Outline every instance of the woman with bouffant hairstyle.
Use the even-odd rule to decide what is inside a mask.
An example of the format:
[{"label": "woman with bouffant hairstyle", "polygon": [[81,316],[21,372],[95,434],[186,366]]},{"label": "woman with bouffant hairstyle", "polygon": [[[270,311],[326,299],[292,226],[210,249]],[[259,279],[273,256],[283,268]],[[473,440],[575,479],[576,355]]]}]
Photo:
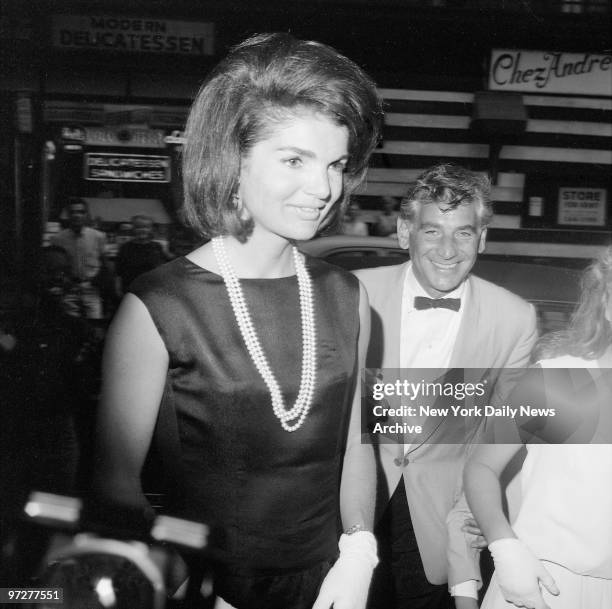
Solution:
[{"label": "woman with bouffant hairstyle", "polygon": [[[375,491],[375,462],[371,445],[361,443],[360,410],[356,386],[369,336],[369,304],[364,290],[353,274],[301,253],[295,243],[312,238],[341,215],[350,195],[362,179],[379,135],[383,106],[373,83],[356,64],[326,45],[281,34],[261,34],[240,43],[213,71],[197,94],[187,122],[183,162],[185,220],[209,241],[196,250],[138,278],[131,286],[107,334],[99,425],[95,496],[151,514],[140,484],[142,466],[151,445],[157,447],[165,468],[167,512],[212,525],[217,534],[210,538],[215,608],[256,609],[364,609],[378,550],[372,531]],[[197,574],[204,568],[197,560],[190,560],[190,607],[199,607]]]},{"label": "woman with bouffant hairstyle", "polygon": [[202,236],[213,237],[227,232],[244,241],[252,229],[252,221],[242,216],[236,205],[236,195],[239,182],[240,158],[248,153],[251,147],[290,116],[302,112],[316,112],[348,130],[348,160],[344,174],[344,187],[341,199],[319,228],[333,224],[344,211],[351,194],[363,179],[371,152],[378,142],[381,113],[380,101],[368,76],[351,61],[328,46],[314,41],[300,41],[287,34],[254,36],[236,47],[230,55],[215,68],[202,86],[191,109],[185,132],[186,143],[183,154],[183,175],[185,195],[184,213],[187,220]]}]

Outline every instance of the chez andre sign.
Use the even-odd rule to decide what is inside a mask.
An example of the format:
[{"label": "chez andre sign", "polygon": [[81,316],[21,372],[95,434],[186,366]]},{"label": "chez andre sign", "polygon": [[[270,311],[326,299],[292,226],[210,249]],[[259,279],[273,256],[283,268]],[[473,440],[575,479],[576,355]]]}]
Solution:
[{"label": "chez andre sign", "polygon": [[541,93],[587,95],[612,97],[612,54],[573,53],[515,50],[492,50],[489,75],[489,90]]}]

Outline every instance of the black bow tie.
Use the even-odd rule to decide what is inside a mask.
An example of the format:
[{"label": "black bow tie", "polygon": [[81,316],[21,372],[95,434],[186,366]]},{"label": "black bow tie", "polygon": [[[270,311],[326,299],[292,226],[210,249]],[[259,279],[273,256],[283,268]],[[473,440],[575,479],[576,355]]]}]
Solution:
[{"label": "black bow tie", "polygon": [[443,298],[435,299],[419,296],[414,297],[414,308],[417,310],[444,308],[452,310],[456,312],[460,310],[461,300],[458,298]]}]

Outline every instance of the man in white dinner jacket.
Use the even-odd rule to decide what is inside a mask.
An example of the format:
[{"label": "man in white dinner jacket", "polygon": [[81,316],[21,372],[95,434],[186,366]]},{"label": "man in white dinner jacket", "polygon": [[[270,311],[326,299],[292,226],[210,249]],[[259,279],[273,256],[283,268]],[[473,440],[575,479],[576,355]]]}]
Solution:
[{"label": "man in white dinner jacket", "polygon": [[[443,164],[424,171],[402,205],[397,227],[400,246],[410,250],[411,261],[403,264],[355,271],[369,294],[372,318],[367,367],[379,369],[483,369],[492,388],[491,403],[499,403],[514,384],[511,368],[525,368],[537,336],[535,308],[507,290],[470,274],[478,254],[484,250],[488,225],[492,217],[489,180],[484,175],[456,166]],[[477,591],[480,585],[479,550],[473,547],[474,537],[460,529],[470,514],[462,494],[461,479],[467,447],[462,443],[443,443],[454,423],[450,420],[438,426],[424,440],[383,441],[378,434],[370,435],[377,451],[383,484],[379,484],[380,519],[376,528],[381,557],[370,597],[370,609],[446,609],[453,606],[449,591],[458,608],[477,607]]]}]

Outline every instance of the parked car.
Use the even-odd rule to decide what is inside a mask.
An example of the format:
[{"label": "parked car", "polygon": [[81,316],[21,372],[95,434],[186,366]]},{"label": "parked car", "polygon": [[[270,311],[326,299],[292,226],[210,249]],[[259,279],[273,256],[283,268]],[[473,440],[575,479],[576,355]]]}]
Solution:
[{"label": "parked car", "polygon": [[[581,272],[575,260],[527,256],[492,254],[485,252],[479,256],[472,272],[476,275],[503,287],[533,303],[537,311],[540,334],[566,327],[578,299]],[[300,244],[300,250],[349,270],[397,264],[401,264],[409,259],[409,251],[401,248],[395,238],[336,235],[327,237],[322,237]],[[503,244],[497,243],[492,249],[498,253],[502,248]]]}]

